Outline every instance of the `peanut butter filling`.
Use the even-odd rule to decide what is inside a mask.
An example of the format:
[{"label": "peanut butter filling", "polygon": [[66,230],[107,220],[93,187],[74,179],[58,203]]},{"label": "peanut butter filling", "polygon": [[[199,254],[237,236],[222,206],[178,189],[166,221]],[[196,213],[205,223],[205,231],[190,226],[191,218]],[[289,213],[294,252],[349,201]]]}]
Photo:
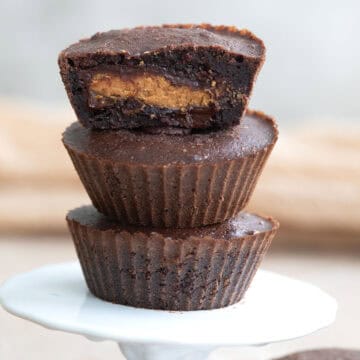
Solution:
[{"label": "peanut butter filling", "polygon": [[97,73],[92,79],[90,83],[89,89],[97,95],[111,98],[115,97],[124,98],[135,98],[149,105],[170,108],[185,108],[190,106],[207,107],[212,100],[212,95],[207,91],[200,89],[195,89],[185,85],[174,85],[163,76],[146,73],[125,76],[103,73]]}]

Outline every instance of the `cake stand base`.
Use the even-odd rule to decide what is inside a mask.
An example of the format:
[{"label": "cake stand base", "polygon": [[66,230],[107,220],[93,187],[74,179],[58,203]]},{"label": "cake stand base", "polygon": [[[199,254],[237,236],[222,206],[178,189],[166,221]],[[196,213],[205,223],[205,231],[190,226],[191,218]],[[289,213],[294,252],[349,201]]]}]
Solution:
[{"label": "cake stand base", "polygon": [[245,297],[240,303],[222,309],[202,311],[180,312],[141,309],[109,303],[96,298],[88,292],[78,262],[47,266],[18,276],[7,281],[0,289],[0,302],[5,309],[16,316],[35,322],[48,328],[84,335],[92,340],[112,340],[118,343],[127,360],[205,360],[211,351],[218,347],[231,346],[257,346],[302,337],[329,325],[335,320],[337,306],[335,300],[315,286],[270,272],[259,270]]},{"label": "cake stand base", "polygon": [[128,344],[119,344],[121,350],[126,359],[131,360],[191,360],[204,360],[208,359],[209,355],[214,349],[214,347],[199,347],[193,346],[175,345],[155,345],[133,344]]}]

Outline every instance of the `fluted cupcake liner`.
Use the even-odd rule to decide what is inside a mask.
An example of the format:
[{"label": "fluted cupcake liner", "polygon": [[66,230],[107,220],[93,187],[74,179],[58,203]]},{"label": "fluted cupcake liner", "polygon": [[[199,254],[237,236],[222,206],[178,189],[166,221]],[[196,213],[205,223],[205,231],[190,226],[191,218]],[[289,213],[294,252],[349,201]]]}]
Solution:
[{"label": "fluted cupcake liner", "polygon": [[178,227],[182,228],[203,226],[222,222],[234,216],[246,206],[254,189],[265,162],[272,149],[267,148],[252,155],[234,160],[208,164],[190,165],[174,165],[160,166],[117,164],[94,158],[67,148],[76,169],[95,207],[104,214],[123,223],[145,226],[164,227]]},{"label": "fluted cupcake liner", "polygon": [[67,219],[77,252],[88,287],[95,296],[110,302],[144,308],[171,310],[195,310],[219,308],[233,304],[241,300],[249,286],[278,228],[278,223],[271,219],[263,220],[269,222],[269,229],[262,231],[250,231],[248,235],[236,234],[236,229],[229,235],[218,234],[216,228],[221,226],[225,234],[229,232],[229,223],[211,227],[215,229],[198,229],[193,236],[190,229],[186,238],[179,238],[178,234],[171,235],[154,230],[145,230],[109,229],[105,227],[85,224],[73,217],[70,212]]}]

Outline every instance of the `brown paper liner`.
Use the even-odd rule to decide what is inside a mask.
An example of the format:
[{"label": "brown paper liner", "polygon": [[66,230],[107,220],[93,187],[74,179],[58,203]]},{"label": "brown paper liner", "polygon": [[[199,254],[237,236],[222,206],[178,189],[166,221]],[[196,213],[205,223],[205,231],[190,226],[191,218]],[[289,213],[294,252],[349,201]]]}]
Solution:
[{"label": "brown paper liner", "polygon": [[229,161],[221,161],[213,163],[173,165],[144,165],[116,163],[102,159],[98,159],[77,151],[65,144],[79,176],[91,199],[94,206],[105,215],[124,224],[131,224],[141,226],[186,228],[203,226],[223,222],[233,217],[246,206],[254,189],[266,161],[273,148],[273,144],[253,154]]},{"label": "brown paper liner", "polygon": [[114,303],[145,308],[171,310],[200,310],[224,307],[240,301],[248,288],[278,228],[278,223],[272,219],[272,230],[228,239],[208,236],[191,236],[186,239],[175,239],[163,236],[156,232],[141,232],[131,233],[127,231],[102,230],[87,226],[68,218],[68,223],[88,287],[95,296]]}]

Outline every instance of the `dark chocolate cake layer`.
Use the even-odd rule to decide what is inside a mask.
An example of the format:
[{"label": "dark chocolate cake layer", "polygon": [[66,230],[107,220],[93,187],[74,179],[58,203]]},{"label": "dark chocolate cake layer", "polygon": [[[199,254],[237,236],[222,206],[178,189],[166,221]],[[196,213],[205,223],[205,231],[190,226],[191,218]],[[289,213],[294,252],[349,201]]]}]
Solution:
[{"label": "dark chocolate cake layer", "polygon": [[77,123],[70,126],[63,135],[63,142],[69,153],[76,169],[95,207],[101,212],[122,223],[146,226],[186,228],[207,225],[222,222],[238,213],[247,203],[265,163],[277,139],[277,128],[273,120],[262,113],[249,111],[240,125],[224,130],[198,134],[192,134],[179,136],[164,134],[153,135],[129,130],[105,131],[94,131],[84,128]]},{"label": "dark chocolate cake layer", "polygon": [[262,41],[247,30],[239,30],[233,27],[204,25],[171,25],[159,27],[140,27],[132,29],[115,30],[97,34],[72,45],[59,54],[60,72],[72,105],[79,119],[85,126],[100,129],[159,127],[166,126],[195,129],[222,128],[238,124],[247,106],[254,82],[265,58],[265,48]]},{"label": "dark chocolate cake layer", "polygon": [[86,206],[68,212],[67,220],[88,287],[95,296],[114,303],[146,308],[170,310],[200,310],[224,307],[238,302],[244,295],[278,228],[278,221],[243,212],[233,219],[219,225],[192,229],[169,229],[141,228],[130,226],[122,226],[100,214],[93,206]]},{"label": "dark chocolate cake layer", "polygon": [[324,348],[326,349],[311,350],[295,353],[288,355],[276,360],[360,360],[360,350],[356,350],[335,348]]}]

